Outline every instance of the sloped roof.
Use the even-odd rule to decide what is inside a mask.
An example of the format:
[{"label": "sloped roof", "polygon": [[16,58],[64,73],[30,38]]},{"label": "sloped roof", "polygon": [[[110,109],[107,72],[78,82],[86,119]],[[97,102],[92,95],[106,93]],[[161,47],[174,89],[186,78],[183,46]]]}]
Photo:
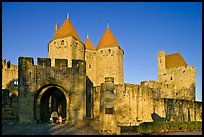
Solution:
[{"label": "sloped roof", "polygon": [[177,53],[173,54],[165,55],[165,64],[166,68],[170,68],[182,66],[187,66],[187,64],[183,58],[180,54],[181,53]]},{"label": "sloped roof", "polygon": [[87,38],[85,44],[86,49],[89,50],[96,50],[94,46],[89,38]]},{"label": "sloped roof", "polygon": [[110,30],[110,28],[107,28],[104,34],[99,43],[97,47],[97,50],[103,48],[115,47],[119,47],[120,48],[116,39]]},{"label": "sloped roof", "polygon": [[78,40],[78,41],[82,41],[81,40],[75,30],[70,20],[68,19],[70,18],[66,18],[65,22],[64,23],[61,27],[56,33],[53,39],[54,40],[55,39],[62,38],[66,37],[71,36]]}]

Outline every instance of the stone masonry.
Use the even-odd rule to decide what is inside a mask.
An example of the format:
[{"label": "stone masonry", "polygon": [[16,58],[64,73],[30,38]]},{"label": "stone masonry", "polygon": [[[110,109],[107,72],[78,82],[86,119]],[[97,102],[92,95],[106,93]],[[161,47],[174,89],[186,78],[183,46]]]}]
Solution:
[{"label": "stone masonry", "polygon": [[32,57],[18,57],[18,65],[14,65],[2,59],[2,120],[15,120],[21,123],[44,123],[48,122],[52,112],[56,111],[60,115],[62,116],[64,121],[72,125],[85,124],[89,120],[89,125],[103,134],[120,134],[120,128],[123,126],[137,126],[144,122],[151,122],[155,121],[159,122],[172,121],[202,121],[202,102],[195,101],[195,91],[196,71],[195,67],[189,66],[185,61],[181,55],[177,53],[166,55],[164,51],[158,51],[158,81],[143,81],[138,84],[134,84],[124,83],[123,64],[123,58],[124,52],[120,47],[116,39],[108,26],[105,32],[96,48],[94,46],[88,36],[84,45],[75,30],[68,17],[59,30],[57,23],[56,26],[54,36],[48,45],[48,58],[38,58],[35,65]]}]

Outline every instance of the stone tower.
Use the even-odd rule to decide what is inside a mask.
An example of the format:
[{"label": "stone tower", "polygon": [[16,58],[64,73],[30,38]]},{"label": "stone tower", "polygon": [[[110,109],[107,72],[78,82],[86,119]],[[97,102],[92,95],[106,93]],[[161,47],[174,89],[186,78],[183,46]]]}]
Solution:
[{"label": "stone tower", "polygon": [[190,66],[189,67],[183,58],[180,53],[176,53],[167,55],[166,56],[164,51],[160,51],[159,53],[158,51],[158,80],[159,82],[163,82],[167,84],[172,84],[176,86],[176,90],[174,96],[174,98],[179,99],[184,99],[188,100],[195,101],[195,86],[196,74],[196,70],[194,67]]},{"label": "stone tower", "polygon": [[122,49],[120,47],[116,39],[110,30],[110,29],[108,26],[96,49],[96,71],[96,85],[98,86],[102,85],[100,84],[106,82],[104,81],[105,77],[113,77],[115,81],[115,84],[122,84],[124,83],[123,64],[123,57],[124,53]]},{"label": "stone tower", "polygon": [[96,86],[96,50],[94,46],[88,36],[87,34],[87,38],[85,44],[86,49],[85,53],[86,67],[86,74],[91,81],[93,82],[93,86]]},{"label": "stone tower", "polygon": [[72,59],[83,60],[85,59],[84,53],[85,51],[85,47],[75,30],[68,17],[65,21],[64,23],[58,31],[58,25],[56,25],[55,34],[54,38],[49,42],[48,47],[48,58],[52,59],[51,60],[51,66],[55,66],[55,59],[67,59],[68,61],[68,66],[69,68],[72,67]]}]

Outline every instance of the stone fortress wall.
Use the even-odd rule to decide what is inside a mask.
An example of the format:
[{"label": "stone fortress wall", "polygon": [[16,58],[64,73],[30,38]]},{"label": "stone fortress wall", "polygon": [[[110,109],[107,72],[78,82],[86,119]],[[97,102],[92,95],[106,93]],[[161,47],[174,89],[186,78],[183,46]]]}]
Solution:
[{"label": "stone fortress wall", "polygon": [[[158,81],[143,81],[138,84],[134,84],[124,83],[123,64],[123,58],[124,52],[119,46],[109,28],[107,28],[97,48],[94,48],[89,39],[89,46],[87,43],[83,44],[74,29],[69,19],[67,19],[60,29],[56,25],[55,35],[48,45],[48,58],[38,58],[38,64],[34,65],[32,57],[19,57],[18,66],[2,60],[2,106],[3,104],[2,114],[3,118],[10,118],[12,113],[22,123],[33,123],[44,122],[48,120],[51,111],[55,110],[60,113],[71,123],[75,124],[87,118],[91,118],[99,123],[93,126],[103,133],[107,132],[119,134],[119,127],[124,126],[136,126],[143,122],[162,121],[202,121],[202,102],[195,102],[195,90],[196,70],[194,67],[187,65],[184,59],[179,53],[167,55],[162,51],[158,51]],[[14,92],[17,98],[16,102],[10,97]],[[10,108],[14,106],[15,109],[8,109],[8,104],[10,104]]]}]

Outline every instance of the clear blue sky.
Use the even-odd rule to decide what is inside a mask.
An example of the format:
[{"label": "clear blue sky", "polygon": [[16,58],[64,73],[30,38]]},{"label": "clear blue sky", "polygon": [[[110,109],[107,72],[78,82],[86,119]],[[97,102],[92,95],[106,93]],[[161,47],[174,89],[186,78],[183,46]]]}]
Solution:
[{"label": "clear blue sky", "polygon": [[127,3],[121,2],[101,2],[103,3],[95,2],[71,2],[64,3],[50,2],[45,3],[41,2],[37,3],[29,2],[17,3],[7,2],[2,4],[2,58],[9,60],[14,64],[17,64],[18,58],[20,56],[26,56],[33,57],[36,65],[36,61],[37,57],[48,57],[48,43],[54,36],[55,24],[58,23],[60,28],[65,21],[67,12],[76,31],[83,42],[85,42],[87,33],[94,46],[96,47],[105,31],[107,20],[109,20],[110,28],[117,40],[120,46],[124,51],[124,77],[125,83],[138,84],[142,81],[147,80],[157,80],[157,51],[164,50],[168,55],[179,51],[187,63],[188,65],[196,67],[197,72],[196,79],[196,101],[202,101],[202,2],[152,2],[131,2]]}]

